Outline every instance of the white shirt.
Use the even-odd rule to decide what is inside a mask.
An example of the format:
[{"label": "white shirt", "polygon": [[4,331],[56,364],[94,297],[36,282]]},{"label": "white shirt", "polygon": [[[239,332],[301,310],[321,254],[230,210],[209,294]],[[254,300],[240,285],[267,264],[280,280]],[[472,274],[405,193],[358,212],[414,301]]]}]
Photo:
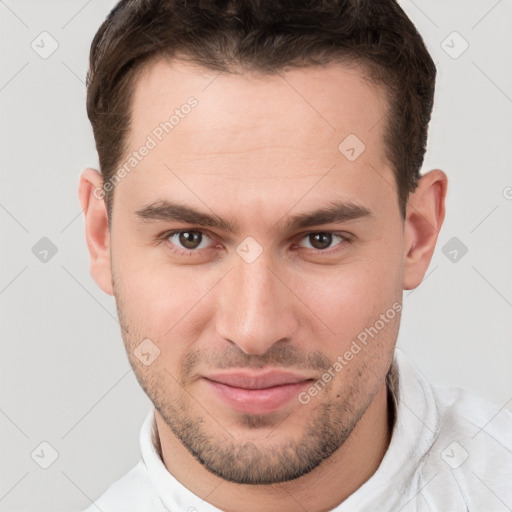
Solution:
[{"label": "white shirt", "polygon": [[[394,364],[398,371],[398,390],[391,390],[397,404],[396,418],[390,443],[383,459],[374,475],[343,502],[331,512],[399,512],[455,512],[459,511],[484,512],[512,512],[512,413],[461,388],[429,384],[400,349],[395,349]],[[125,475],[110,486],[85,512],[164,512],[219,512],[219,509],[199,498],[174,478],[165,467],[151,439],[154,422],[153,408],[143,423],[140,435],[141,461]]]}]

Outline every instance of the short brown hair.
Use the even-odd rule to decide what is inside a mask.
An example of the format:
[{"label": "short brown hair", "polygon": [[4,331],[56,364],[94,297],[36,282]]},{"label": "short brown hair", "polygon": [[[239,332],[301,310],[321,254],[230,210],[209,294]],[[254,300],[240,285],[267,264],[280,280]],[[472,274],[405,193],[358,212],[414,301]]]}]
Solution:
[{"label": "short brown hair", "polygon": [[[389,105],[384,134],[387,157],[395,173],[400,211],[404,218],[409,193],[415,191],[426,148],[427,135],[434,97],[436,69],[421,37],[410,20],[394,0],[121,0],[114,7],[94,37],[90,53],[90,67],[87,77],[87,113],[92,125],[104,183],[112,177],[126,152],[131,117],[130,106],[135,80],[143,65],[156,57],[182,55],[207,69],[220,72],[234,72],[241,68],[266,73],[278,72],[288,67],[304,67],[339,62],[361,64],[371,80],[385,88]],[[113,195],[110,190],[104,194],[110,219]]]}]

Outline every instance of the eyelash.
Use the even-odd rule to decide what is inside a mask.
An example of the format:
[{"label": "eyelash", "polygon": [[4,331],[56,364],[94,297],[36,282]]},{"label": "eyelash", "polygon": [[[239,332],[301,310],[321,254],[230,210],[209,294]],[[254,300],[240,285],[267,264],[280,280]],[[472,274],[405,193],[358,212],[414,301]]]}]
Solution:
[{"label": "eyelash", "polygon": [[[203,251],[209,250],[211,248],[201,249],[193,249],[189,250],[178,248],[171,248],[170,245],[175,245],[168,241],[169,238],[177,234],[189,232],[195,232],[212,239],[212,237],[208,231],[198,228],[194,229],[189,229],[175,230],[162,233],[158,238],[167,243],[167,247],[171,252],[173,254],[183,256],[194,256]],[[334,250],[332,249],[319,250],[309,249],[311,251],[315,254],[329,255],[340,251],[339,246],[344,246],[353,242],[350,236],[343,232],[333,231],[311,231],[301,235],[300,240],[314,234],[328,234],[339,237],[343,240],[336,245]]]}]

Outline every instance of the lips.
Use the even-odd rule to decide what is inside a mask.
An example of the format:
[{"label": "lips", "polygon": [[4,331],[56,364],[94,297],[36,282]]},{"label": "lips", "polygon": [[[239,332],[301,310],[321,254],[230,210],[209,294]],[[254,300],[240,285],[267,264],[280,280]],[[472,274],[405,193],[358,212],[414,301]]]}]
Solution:
[{"label": "lips", "polygon": [[203,379],[209,391],[231,409],[246,414],[268,414],[276,411],[288,404],[310,383],[312,379],[302,375],[281,371],[251,372],[245,371],[213,374]]},{"label": "lips", "polygon": [[309,378],[294,373],[278,371],[273,371],[258,374],[253,372],[235,372],[220,374],[214,374],[207,377],[210,380],[234,387],[253,390],[270,388],[276,386],[290,384],[295,384],[304,381],[309,380]]}]

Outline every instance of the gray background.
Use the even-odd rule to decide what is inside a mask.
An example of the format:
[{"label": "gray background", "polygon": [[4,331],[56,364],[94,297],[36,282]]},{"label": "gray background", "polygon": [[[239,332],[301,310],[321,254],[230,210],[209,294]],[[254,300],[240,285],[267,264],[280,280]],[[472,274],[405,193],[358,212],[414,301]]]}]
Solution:
[{"label": "gray background", "polygon": [[[77,197],[78,176],[85,166],[97,167],[97,158],[85,109],[85,77],[90,41],[115,1],[0,0],[1,30],[1,59],[0,92],[2,129],[0,219],[2,234],[0,301],[2,310],[0,426],[1,430],[0,507],[2,511],[65,511],[82,509],[139,460],[139,428],[151,405],[131,372],[120,335],[113,298],[103,294],[90,277],[83,221]],[[404,294],[404,311],[399,344],[430,381],[465,387],[512,411],[512,342],[512,269],[512,212],[511,134],[512,85],[511,60],[512,6],[511,0],[459,1],[405,0],[400,2],[424,37],[438,67],[437,95],[424,171],[439,167],[449,175],[447,215],[431,265],[421,286]],[[52,43],[45,31],[59,44],[54,54],[43,59],[30,45],[39,44],[38,52],[50,50]],[[52,449],[40,443],[48,442],[59,456],[47,470],[37,465],[51,460]],[[41,252],[48,244],[47,237],[57,249],[56,254]],[[460,56],[464,43],[454,30],[470,45]],[[462,255],[462,243],[468,251]]]}]

